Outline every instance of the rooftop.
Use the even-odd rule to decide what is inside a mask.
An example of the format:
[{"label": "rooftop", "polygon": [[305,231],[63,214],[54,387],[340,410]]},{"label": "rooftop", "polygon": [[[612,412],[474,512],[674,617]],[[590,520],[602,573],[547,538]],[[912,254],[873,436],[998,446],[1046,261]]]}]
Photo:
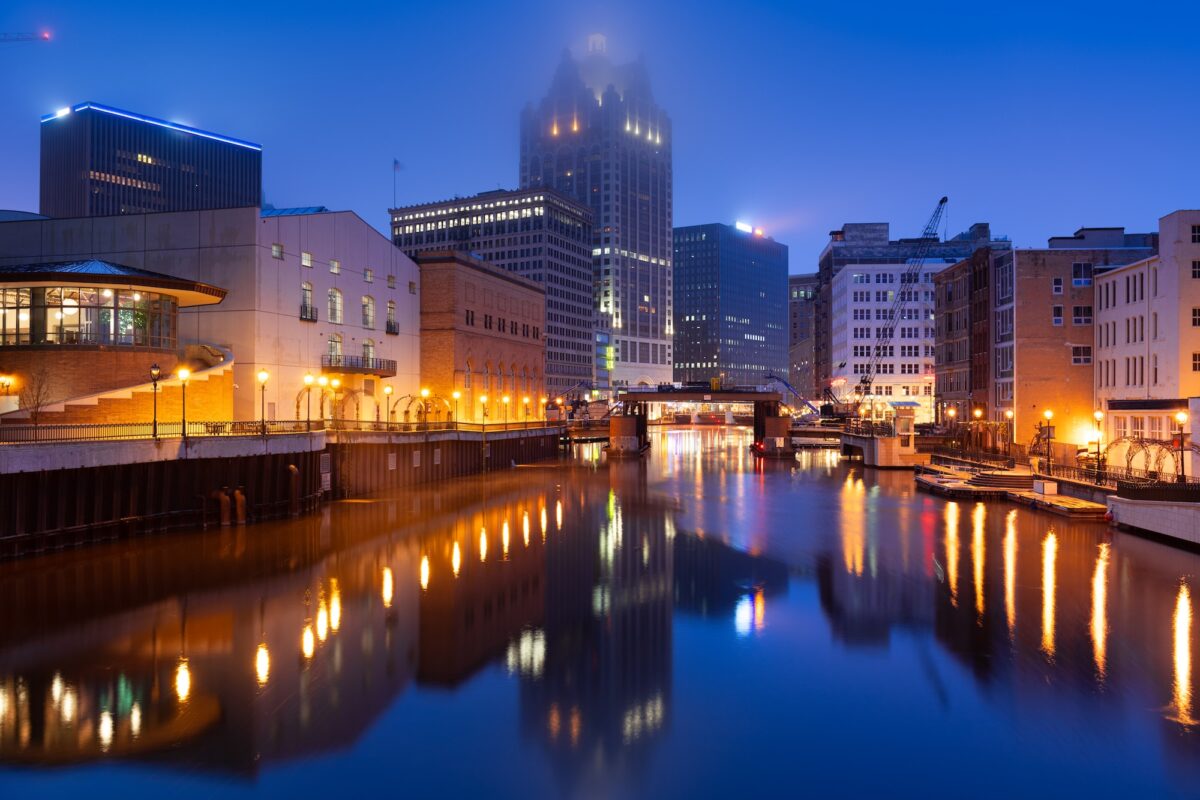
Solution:
[{"label": "rooftop", "polygon": [[307,215],[330,212],[328,208],[324,206],[309,206],[311,207],[271,208],[264,207],[260,212],[262,217],[293,216]]},{"label": "rooftop", "polygon": [[89,101],[85,101],[76,105],[62,108],[53,113],[41,116],[42,125],[82,111],[93,111],[158,126],[176,131],[258,151],[263,150],[259,144],[199,129],[179,123],[148,116]]},{"label": "rooftop", "polygon": [[161,289],[178,297],[181,307],[219,303],[225,296],[226,290],[211,285],[98,259],[72,261],[42,262],[0,266],[0,284],[36,285],[40,284],[57,285],[85,282],[91,284],[120,288],[132,287]]}]

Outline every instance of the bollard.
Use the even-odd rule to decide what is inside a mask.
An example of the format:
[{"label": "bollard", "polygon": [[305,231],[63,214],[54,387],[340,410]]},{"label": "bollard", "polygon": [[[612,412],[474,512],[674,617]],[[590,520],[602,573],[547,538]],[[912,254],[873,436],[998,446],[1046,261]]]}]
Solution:
[{"label": "bollard", "polygon": [[241,525],[246,524],[246,500],[243,487],[239,485],[234,492],[234,507],[236,524]]},{"label": "bollard", "polygon": [[219,522],[221,527],[228,527],[231,523],[231,505],[228,487],[226,486],[212,493],[217,501],[219,514]]}]

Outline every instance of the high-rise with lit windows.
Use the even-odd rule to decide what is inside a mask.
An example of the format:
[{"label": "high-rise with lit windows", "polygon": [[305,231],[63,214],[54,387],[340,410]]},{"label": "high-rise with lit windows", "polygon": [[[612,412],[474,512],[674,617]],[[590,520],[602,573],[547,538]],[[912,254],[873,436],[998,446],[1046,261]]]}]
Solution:
[{"label": "high-rise with lit windows", "polygon": [[[413,259],[423,252],[454,250],[471,253],[482,260],[545,286],[544,336],[546,357],[544,369],[546,391],[555,396],[582,396],[594,382],[595,331],[591,250],[592,226],[589,209],[552,189],[495,190],[468,197],[391,209],[393,242]],[[487,308],[500,298],[480,298],[481,307]],[[602,370],[598,381],[607,385],[607,376]],[[475,368],[482,371],[485,365],[479,362]]]},{"label": "high-rise with lit windows", "polygon": [[784,377],[788,370],[788,248],[753,227],[740,223],[736,225],[708,224],[675,228],[674,234],[675,306],[676,315],[674,380],[684,382],[719,380],[723,386],[763,385],[768,374]]},{"label": "high-rise with lit windows", "polygon": [[261,146],[251,142],[91,102],[84,102],[41,117],[40,211],[52,219],[261,206]]},{"label": "high-rise with lit windows", "polygon": [[617,66],[608,59],[603,36],[591,36],[585,58],[577,59],[565,52],[545,97],[536,105],[528,105],[521,114],[520,157],[521,187],[553,187],[591,208],[593,219],[592,249],[598,366],[611,367],[612,386],[652,385],[672,380],[673,351],[672,264],[672,130],[669,118],[654,100],[643,60]]}]

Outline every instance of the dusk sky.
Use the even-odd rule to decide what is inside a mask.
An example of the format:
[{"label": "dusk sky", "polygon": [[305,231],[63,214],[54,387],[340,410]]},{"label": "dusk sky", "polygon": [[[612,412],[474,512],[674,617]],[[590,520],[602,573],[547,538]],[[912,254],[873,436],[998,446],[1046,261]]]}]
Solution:
[{"label": "dusk sky", "polygon": [[316,205],[353,210],[382,230],[393,195],[393,157],[405,164],[397,185],[401,205],[517,185],[519,110],[544,94],[564,46],[581,52],[588,33],[606,34],[610,57],[622,61],[644,52],[656,97],[674,121],[675,224],[751,221],[791,247],[791,272],[810,272],[830,230],[850,221],[888,221],[894,237],[918,234],[940,195],[950,195],[946,224],[951,235],[980,220],[1021,246],[1044,245],[1046,237],[1091,224],[1152,231],[1160,215],[1200,205],[1199,3],[1169,3],[1106,9],[1093,3],[866,3],[838,3],[694,2],[204,3],[65,2],[9,0],[0,7],[0,32],[52,31],[52,43],[0,44],[0,208],[38,209],[39,115],[82,100],[93,100],[263,143],[265,200],[277,206]]}]

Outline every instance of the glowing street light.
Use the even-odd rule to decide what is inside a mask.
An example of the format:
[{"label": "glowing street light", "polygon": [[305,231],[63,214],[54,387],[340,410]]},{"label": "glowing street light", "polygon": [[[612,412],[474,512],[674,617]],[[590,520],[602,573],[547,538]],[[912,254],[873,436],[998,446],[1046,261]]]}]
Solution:
[{"label": "glowing street light", "polygon": [[257,372],[257,379],[260,384],[260,410],[261,432],[265,438],[267,431],[265,413],[265,395],[267,383],[270,376],[268,370],[262,369]]},{"label": "glowing street light", "polygon": [[186,405],[186,389],[191,373],[190,368],[182,367],[177,370],[177,376],[181,383],[181,419],[182,437],[186,442],[187,436]]},{"label": "glowing street light", "polygon": [[158,437],[157,414],[157,403],[158,383],[161,376],[161,369],[157,363],[152,363],[150,370],[150,375],[152,383],[153,406],[152,417],[152,436],[156,441]]},{"label": "glowing street light", "polygon": [[1179,482],[1186,482],[1186,466],[1184,462],[1184,446],[1186,434],[1185,426],[1189,418],[1186,412],[1180,410],[1174,416],[1179,428],[1179,448],[1178,452],[1179,478]]},{"label": "glowing street light", "polygon": [[452,392],[452,398],[454,401],[454,415],[453,420],[457,425],[458,419],[458,403],[461,397],[461,392],[457,390]]}]

